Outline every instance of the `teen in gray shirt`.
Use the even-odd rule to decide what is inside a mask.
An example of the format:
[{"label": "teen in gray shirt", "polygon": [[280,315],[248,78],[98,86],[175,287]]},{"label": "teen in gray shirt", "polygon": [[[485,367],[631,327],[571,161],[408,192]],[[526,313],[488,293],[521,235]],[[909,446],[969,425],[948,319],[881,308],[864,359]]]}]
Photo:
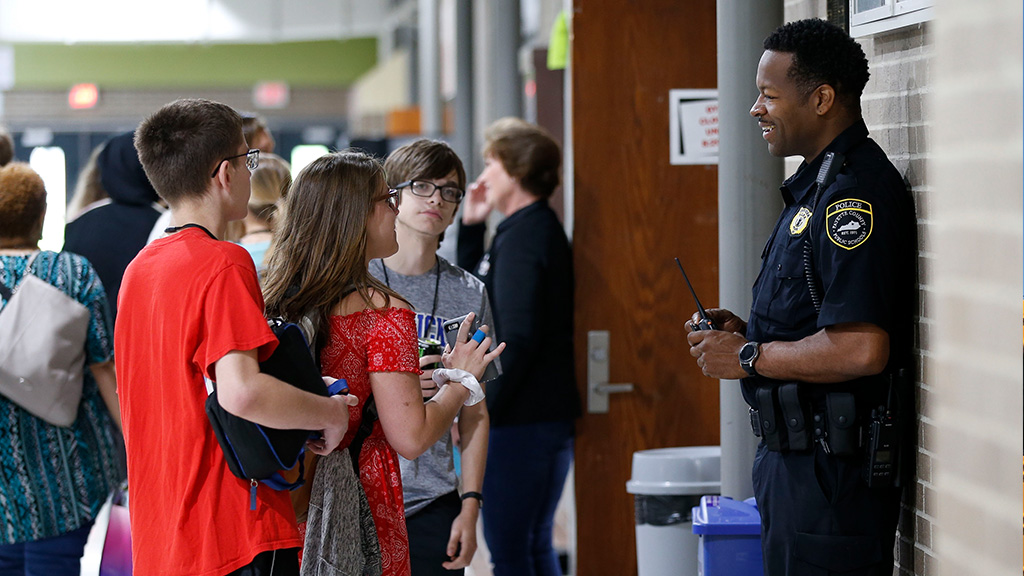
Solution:
[{"label": "teen in gray shirt", "polygon": [[[451,224],[464,192],[466,177],[460,160],[447,144],[438,141],[418,140],[391,153],[384,165],[389,184],[400,192],[396,229],[400,250],[388,259],[371,261],[369,268],[371,273],[404,297],[415,307],[418,337],[438,341],[442,348],[447,344],[442,326],[445,321],[473,312],[488,326],[493,326],[490,304],[483,283],[473,275],[447,261],[436,254],[445,230]],[[462,574],[476,551],[476,527],[479,514],[488,441],[489,422],[485,402],[462,408],[457,424],[462,474],[462,496],[454,467],[452,434],[447,433],[421,456],[413,461],[401,459],[402,482],[413,574],[418,576]],[[425,368],[420,381],[425,400],[431,397],[438,389],[430,377],[432,370]],[[440,354],[421,357],[421,368],[441,361]]]}]

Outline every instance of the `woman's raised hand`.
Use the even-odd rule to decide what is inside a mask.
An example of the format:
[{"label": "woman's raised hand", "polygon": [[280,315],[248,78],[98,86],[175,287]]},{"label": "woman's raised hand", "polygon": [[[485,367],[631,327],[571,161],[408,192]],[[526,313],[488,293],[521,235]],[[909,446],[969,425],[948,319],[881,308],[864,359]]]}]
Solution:
[{"label": "woman's raised hand", "polygon": [[479,380],[482,376],[488,364],[498,357],[506,347],[504,342],[497,345],[492,351],[488,352],[492,340],[487,334],[489,328],[485,325],[480,327],[477,334],[470,338],[469,331],[475,317],[475,313],[470,313],[460,326],[454,347],[452,342],[447,343],[445,353],[441,356],[445,367],[461,369],[471,373]]},{"label": "woman's raised hand", "polygon": [[476,182],[468,186],[467,192],[462,204],[462,223],[468,225],[479,224],[485,222],[492,209],[486,198],[486,187]]}]

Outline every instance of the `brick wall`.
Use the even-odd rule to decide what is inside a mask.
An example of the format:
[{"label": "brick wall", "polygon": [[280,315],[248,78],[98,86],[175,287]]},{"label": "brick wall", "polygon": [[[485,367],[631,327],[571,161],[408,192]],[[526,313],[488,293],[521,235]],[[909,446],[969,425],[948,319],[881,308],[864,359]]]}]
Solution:
[{"label": "brick wall", "polygon": [[[1022,455],[1022,378],[1021,349],[1017,348],[1022,291],[1022,169],[1022,82],[1024,78],[1021,1],[1017,0],[981,0],[958,2],[936,1],[934,77],[930,82],[931,102],[927,115],[933,119],[933,156],[928,172],[933,187],[926,248],[934,254],[927,312],[932,318],[926,366],[931,392],[927,406],[932,425],[924,433],[930,448],[934,449],[932,489],[939,502],[933,507],[930,493],[924,498],[942,576],[1020,574],[1022,493],[1017,459]],[[925,576],[937,574],[926,564]]]}]

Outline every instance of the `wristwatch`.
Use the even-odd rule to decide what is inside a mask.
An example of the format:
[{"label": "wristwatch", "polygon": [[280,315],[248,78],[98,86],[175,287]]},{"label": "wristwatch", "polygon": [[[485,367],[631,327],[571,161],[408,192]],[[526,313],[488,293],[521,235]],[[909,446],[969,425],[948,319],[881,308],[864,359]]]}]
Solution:
[{"label": "wristwatch", "polygon": [[760,343],[749,341],[744,344],[740,349],[738,354],[740,366],[746,371],[749,376],[756,376],[757,372],[754,365],[760,354]]}]

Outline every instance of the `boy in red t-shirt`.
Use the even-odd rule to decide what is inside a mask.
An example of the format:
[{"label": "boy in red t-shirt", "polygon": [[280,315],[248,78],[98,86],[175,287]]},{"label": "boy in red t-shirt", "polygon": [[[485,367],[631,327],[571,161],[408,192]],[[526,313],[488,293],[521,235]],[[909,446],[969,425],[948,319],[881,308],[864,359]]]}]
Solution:
[{"label": "boy in red t-shirt", "polygon": [[204,411],[208,379],[216,382],[220,404],[232,414],[272,427],[323,430],[322,439],[309,444],[318,455],[331,452],[345,434],[355,398],[344,395],[326,398],[306,393],[260,372],[258,362],[268,357],[277,344],[263,317],[264,304],[252,259],[241,246],[219,240],[229,221],[245,217],[250,190],[250,172],[258,163],[258,150],[248,150],[239,114],[227,106],[206,100],[186,99],[166,105],[139,126],[134,141],[147,176],[172,211],[169,235],[145,247],[126,269],[119,296],[115,343],[120,403],[127,449],[134,574],[139,575],[189,574],[213,576],[227,574],[298,574],[297,552],[301,545],[288,493],[257,487],[255,509],[250,509],[250,483],[231,475]]}]

